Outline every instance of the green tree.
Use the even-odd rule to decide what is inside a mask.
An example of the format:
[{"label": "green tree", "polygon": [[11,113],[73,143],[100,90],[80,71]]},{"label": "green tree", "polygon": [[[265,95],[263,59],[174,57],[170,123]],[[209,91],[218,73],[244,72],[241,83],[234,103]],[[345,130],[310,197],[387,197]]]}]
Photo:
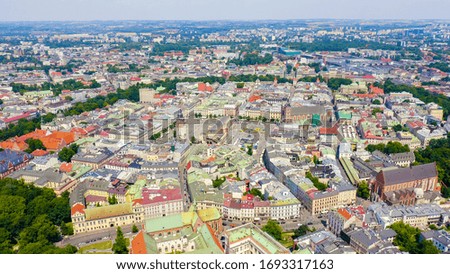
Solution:
[{"label": "green tree", "polygon": [[[60,226],[65,222],[70,222],[70,213],[69,196],[66,191],[58,198],[52,189],[44,188],[38,188],[20,181],[9,178],[0,179],[0,253],[73,253],[73,248],[58,248],[52,244],[61,238],[60,229],[63,233],[65,228]],[[12,246],[19,247],[13,250]]]},{"label": "green tree", "polygon": [[108,203],[111,205],[118,204],[118,201],[115,195],[111,195],[113,196],[108,197]]},{"label": "green tree", "polygon": [[12,237],[19,234],[26,218],[25,212],[26,208],[26,202],[25,198],[19,196],[11,195],[0,195],[0,228],[4,228],[9,232]]},{"label": "green tree", "polygon": [[441,192],[444,198],[450,198],[450,158],[447,156],[450,155],[450,133],[447,138],[436,140],[431,140],[428,147],[415,151],[415,155],[417,164],[436,163],[438,172],[438,178],[441,183]]},{"label": "green tree", "polygon": [[38,149],[45,150],[46,150],[46,148],[43,144],[41,140],[37,139],[34,139],[30,138],[25,141],[28,145],[28,147],[25,151],[25,152],[30,153]]},{"label": "green tree", "polygon": [[383,110],[381,108],[375,107],[377,108],[373,108],[372,111],[372,115],[374,116],[378,113],[383,113]]},{"label": "green tree", "polygon": [[381,143],[381,144],[372,145],[372,144],[367,146],[366,149],[370,152],[374,152],[372,151],[378,150],[386,154],[409,152],[410,152],[410,147],[406,144],[404,145],[399,142],[395,142],[389,141],[386,145]]},{"label": "green tree", "polygon": [[12,254],[13,252],[12,247],[13,249],[13,246],[10,239],[11,235],[11,233],[6,229],[2,227],[0,227],[0,254]]},{"label": "green tree", "polygon": [[282,228],[277,221],[273,220],[269,220],[266,225],[265,224],[262,228],[262,230],[270,235],[277,240],[281,240],[282,238],[283,229]]},{"label": "green tree", "polygon": [[253,146],[252,145],[248,145],[247,148],[247,154],[251,156],[252,154],[253,156]]},{"label": "green tree", "polygon": [[329,187],[325,184],[320,182],[318,178],[313,176],[311,173],[312,172],[308,172],[310,171],[306,172],[306,178],[310,179],[313,183],[313,184],[318,190],[323,191],[327,189]]},{"label": "green tree", "polygon": [[134,224],[133,223],[132,232],[132,233],[136,233],[140,231],[139,230],[138,227]]},{"label": "green tree", "polygon": [[113,245],[112,250],[114,253],[115,254],[128,254],[129,252],[128,247],[127,247],[125,238],[122,231],[120,227],[117,228],[117,233],[115,241]]},{"label": "green tree", "polygon": [[338,90],[341,86],[342,85],[350,85],[352,82],[353,81],[349,79],[339,78],[330,78],[327,84],[330,89],[334,90]]},{"label": "green tree", "polygon": [[298,226],[300,227],[294,231],[293,239],[294,237],[294,239],[302,236],[306,235],[307,233],[313,231],[306,225],[300,225],[302,226]]},{"label": "green tree", "polygon": [[246,194],[251,194],[251,195],[259,197],[262,200],[264,200],[264,196],[260,190],[256,188],[252,188],[250,191],[245,193]]},{"label": "green tree", "polygon": [[391,225],[390,228],[394,230],[397,234],[393,242],[394,245],[398,246],[401,251],[405,251],[414,254],[436,254],[440,251],[429,241],[420,241],[420,233],[421,231],[417,228],[402,222],[398,222]]},{"label": "green tree", "polygon": [[213,184],[212,182],[214,188],[220,188],[220,187],[226,180],[226,178],[224,177],[220,177],[222,178],[215,178],[217,179],[213,180]]},{"label": "green tree", "polygon": [[20,237],[19,242],[21,248],[22,248],[31,243],[39,242],[43,242],[52,243],[59,241],[61,239],[61,235],[58,229],[50,220],[47,215],[39,215],[33,222],[31,226],[27,227],[20,233]]},{"label": "green tree", "polygon": [[372,101],[372,104],[377,105],[381,105],[381,101],[378,99],[376,99]]},{"label": "green tree", "polygon": [[395,132],[397,132],[402,131],[403,127],[402,125],[398,124],[392,127]]},{"label": "green tree", "polygon": [[78,145],[74,144],[72,144],[68,147],[64,147],[58,154],[58,159],[63,162],[70,162],[72,158],[78,151]]},{"label": "green tree", "polygon": [[60,227],[62,236],[63,235],[72,235],[74,234],[73,227],[72,223],[66,223],[63,221],[62,220]]},{"label": "green tree", "polygon": [[357,192],[357,196],[364,199],[369,199],[370,195],[370,190],[367,182],[363,181],[358,185]]}]

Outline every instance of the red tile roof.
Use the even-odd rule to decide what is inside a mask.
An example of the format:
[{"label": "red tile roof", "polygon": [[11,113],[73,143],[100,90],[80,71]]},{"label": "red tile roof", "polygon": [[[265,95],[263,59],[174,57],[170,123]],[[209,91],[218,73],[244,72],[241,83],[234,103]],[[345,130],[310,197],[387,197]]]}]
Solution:
[{"label": "red tile roof", "polygon": [[150,189],[144,188],[142,191],[142,195],[143,199],[142,203],[145,204],[149,204],[165,202],[166,202],[183,199],[182,198],[181,190],[179,188],[173,189]]},{"label": "red tile roof", "polygon": [[71,214],[72,216],[77,213],[82,213],[82,214],[86,213],[84,211],[85,207],[84,205],[80,203],[77,203],[73,205],[71,209]]},{"label": "red tile roof", "polygon": [[338,133],[337,127],[327,128],[322,127],[322,128],[319,129],[320,136],[321,135],[337,135]]},{"label": "red tile roof", "polygon": [[73,167],[74,166],[70,163],[62,163],[60,166],[60,171],[65,172],[71,172]]},{"label": "red tile roof", "polygon": [[342,216],[347,220],[349,220],[352,216],[353,215],[349,213],[345,208],[340,208],[342,209],[338,209],[338,213]]},{"label": "red tile roof", "polygon": [[7,118],[3,120],[5,123],[9,123],[17,121],[21,119],[25,119],[29,117],[30,117],[31,113],[26,113],[16,116]]},{"label": "red tile roof", "polygon": [[47,137],[50,137],[58,139],[63,139],[67,145],[75,141],[75,136],[73,132],[72,132],[55,131]]},{"label": "red tile roof", "polygon": [[45,150],[38,149],[34,151],[31,154],[36,157],[37,156],[44,156],[49,154],[49,152]]},{"label": "red tile roof", "polygon": [[144,232],[141,230],[134,238],[131,242],[131,249],[130,253],[133,254],[147,254],[147,250],[144,236]]},{"label": "red tile roof", "polygon": [[71,131],[73,133],[75,133],[81,135],[87,135],[88,133],[88,131],[86,129],[77,127],[76,128],[72,128]]}]

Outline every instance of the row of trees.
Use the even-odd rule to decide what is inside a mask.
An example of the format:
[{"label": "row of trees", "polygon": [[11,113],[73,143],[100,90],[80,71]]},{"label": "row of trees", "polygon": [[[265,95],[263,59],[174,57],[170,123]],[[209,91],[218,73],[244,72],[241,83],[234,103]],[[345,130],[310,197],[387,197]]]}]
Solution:
[{"label": "row of trees", "polygon": [[343,78],[330,78],[327,82],[328,87],[333,90],[338,90],[341,86],[342,85],[350,85],[352,82],[352,80]]},{"label": "row of trees", "polygon": [[447,117],[450,113],[450,98],[440,94],[434,94],[429,92],[422,87],[418,87],[401,84],[401,85],[394,84],[391,79],[387,79],[383,86],[385,93],[398,92],[405,91],[411,93],[415,97],[426,103],[434,102],[442,107],[444,111],[444,117]]},{"label": "row of trees", "polygon": [[124,69],[117,67],[119,66],[113,65],[108,65],[107,70],[107,72],[112,73],[129,72],[139,72],[143,70],[143,69],[147,69],[149,67],[140,67],[139,65],[135,64],[130,64],[129,63],[128,68]]},{"label": "row of trees", "polygon": [[410,148],[407,144],[403,145],[402,144],[398,142],[393,142],[391,141],[386,144],[382,143],[374,145],[370,144],[366,148],[369,152],[373,152],[376,150],[380,151],[386,154],[401,153],[406,152],[410,152]]},{"label": "row of trees", "polygon": [[320,51],[346,51],[350,48],[364,48],[378,50],[378,49],[391,50],[400,50],[401,47],[392,45],[375,42],[359,40],[357,39],[352,40],[336,39],[324,38],[322,39],[318,39],[310,43],[299,42],[295,43],[288,43],[287,45],[289,48],[299,50],[311,52]]},{"label": "row of trees", "polygon": [[61,233],[69,234],[73,232],[69,223],[71,219],[70,216],[69,195],[66,191],[61,197],[56,197],[55,193],[51,189],[45,188],[38,188],[20,181],[8,178],[0,179],[0,254],[11,253],[74,253],[78,250],[70,245],[64,248],[58,248],[53,244],[61,239]]},{"label": "row of trees", "polygon": [[35,129],[40,128],[41,123],[41,119],[42,117],[42,121],[46,121],[53,120],[55,116],[54,114],[46,114],[46,115],[29,120],[25,119],[21,119],[16,123],[15,124],[11,123],[4,129],[0,131],[0,141],[3,141],[16,136],[20,136],[34,131]]},{"label": "row of trees", "polygon": [[46,82],[39,86],[37,85],[30,85],[30,86],[19,83],[11,83],[10,85],[12,88],[13,92],[20,92],[22,95],[24,92],[31,91],[52,90],[55,95],[60,94],[62,90],[72,90],[72,91],[76,90],[92,88],[98,88],[101,86],[96,80],[92,80],[89,85],[85,85],[81,82],[73,79],[69,79],[62,82],[63,83],[59,83],[53,84],[55,83]]},{"label": "row of trees", "polygon": [[243,74],[239,75],[231,75],[228,79],[229,81],[234,82],[256,82],[257,80],[269,82],[273,82],[276,78],[278,82],[279,83],[290,83],[294,82],[290,79],[289,79],[268,74],[269,75],[262,75],[246,74]]},{"label": "row of trees", "polygon": [[248,53],[239,58],[230,60],[229,63],[233,63],[238,66],[258,65],[259,64],[268,64],[272,62],[273,61],[273,57],[271,54],[267,53],[263,56],[261,56],[257,53]]},{"label": "row of trees", "polygon": [[438,69],[444,72],[450,72],[450,65],[449,67],[448,63],[442,62],[437,62],[429,64],[429,67]]}]

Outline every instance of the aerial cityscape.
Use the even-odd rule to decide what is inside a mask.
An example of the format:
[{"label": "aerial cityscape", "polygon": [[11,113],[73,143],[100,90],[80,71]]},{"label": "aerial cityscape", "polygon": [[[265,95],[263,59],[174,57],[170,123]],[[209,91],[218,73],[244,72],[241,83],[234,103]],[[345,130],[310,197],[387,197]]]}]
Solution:
[{"label": "aerial cityscape", "polygon": [[116,21],[0,22],[0,254],[394,254],[447,254],[450,250],[450,20],[399,20],[305,19],[301,20],[209,21]]}]

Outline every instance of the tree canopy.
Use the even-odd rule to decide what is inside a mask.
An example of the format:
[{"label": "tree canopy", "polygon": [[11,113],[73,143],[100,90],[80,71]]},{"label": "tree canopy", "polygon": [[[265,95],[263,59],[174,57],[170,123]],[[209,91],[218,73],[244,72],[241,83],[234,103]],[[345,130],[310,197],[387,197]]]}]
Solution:
[{"label": "tree canopy", "polygon": [[422,164],[436,162],[438,172],[438,176],[439,180],[444,184],[440,186],[443,197],[450,198],[450,157],[449,159],[450,151],[450,134],[445,139],[433,140],[430,141],[429,146],[424,149],[420,149],[415,152],[416,164]]},{"label": "tree canopy", "polygon": [[311,173],[312,172],[308,172],[310,171],[306,172],[306,178],[310,179],[313,183],[313,184],[318,190],[322,191],[326,190],[328,186],[325,184],[320,182],[318,178],[313,176]]},{"label": "tree canopy", "polygon": [[265,224],[262,228],[262,230],[270,235],[277,240],[281,240],[282,238],[283,229],[282,228],[277,221],[273,220],[269,220],[266,225]]},{"label": "tree canopy", "polygon": [[364,181],[359,184],[357,190],[357,196],[364,199],[368,199],[370,196],[370,190],[367,182]]},{"label": "tree canopy", "polygon": [[226,180],[226,178],[224,177],[220,177],[222,178],[215,178],[217,179],[213,180],[213,184],[212,182],[214,188],[220,188],[220,187]]},{"label": "tree canopy", "polygon": [[25,152],[30,153],[38,149],[45,150],[46,150],[46,148],[43,144],[41,140],[37,139],[35,139],[29,138],[31,139],[26,140],[26,144],[27,143],[29,147],[25,150]]},{"label": "tree canopy", "polygon": [[386,154],[401,153],[406,152],[410,152],[410,148],[407,144],[403,145],[402,144],[398,142],[393,142],[391,141],[386,144],[381,143],[379,144],[374,145],[370,144],[366,148],[369,152],[373,152],[376,150],[378,150]]},{"label": "tree canopy", "polygon": [[242,58],[234,59],[230,60],[229,63],[233,63],[239,66],[244,66],[262,64],[267,64],[272,63],[273,59],[272,55],[267,53],[263,56],[261,56],[257,53],[248,53],[243,56],[240,57]]},{"label": "tree canopy", "polygon": [[[38,188],[20,181],[8,178],[0,179],[0,253],[74,253],[77,251],[75,247],[70,246],[63,248],[58,248],[52,244],[61,239],[60,229],[58,227],[63,223],[71,222],[70,214],[69,197],[68,193],[64,193],[61,197],[56,197],[55,193],[51,189],[45,188]],[[19,249],[12,249],[17,245]]]},{"label": "tree canopy", "polygon": [[117,228],[117,233],[115,241],[112,247],[112,252],[113,250],[114,254],[128,254],[129,252],[126,242],[125,238],[122,231],[120,227]]},{"label": "tree canopy", "polygon": [[401,84],[399,85],[395,84],[391,79],[387,79],[383,86],[384,92],[387,94],[393,92],[401,92],[405,91],[411,93],[415,97],[426,103],[434,102],[442,107],[444,111],[444,117],[447,117],[450,113],[450,98],[447,97],[441,94],[430,93],[422,87],[418,87]]},{"label": "tree canopy", "polygon": [[352,82],[353,81],[349,79],[339,78],[330,78],[327,83],[328,87],[333,90],[338,90],[341,86],[342,85],[350,85]]},{"label": "tree canopy", "polygon": [[78,152],[78,148],[80,147],[74,143],[68,147],[64,147],[58,154],[58,159],[63,162],[70,162],[73,156]]},{"label": "tree canopy", "polygon": [[411,226],[402,222],[398,222],[391,225],[390,228],[394,230],[397,234],[393,242],[394,245],[398,246],[401,251],[405,251],[414,254],[436,254],[440,253],[438,249],[433,245],[431,241],[424,240],[420,242],[420,235],[421,231],[417,228]]}]

